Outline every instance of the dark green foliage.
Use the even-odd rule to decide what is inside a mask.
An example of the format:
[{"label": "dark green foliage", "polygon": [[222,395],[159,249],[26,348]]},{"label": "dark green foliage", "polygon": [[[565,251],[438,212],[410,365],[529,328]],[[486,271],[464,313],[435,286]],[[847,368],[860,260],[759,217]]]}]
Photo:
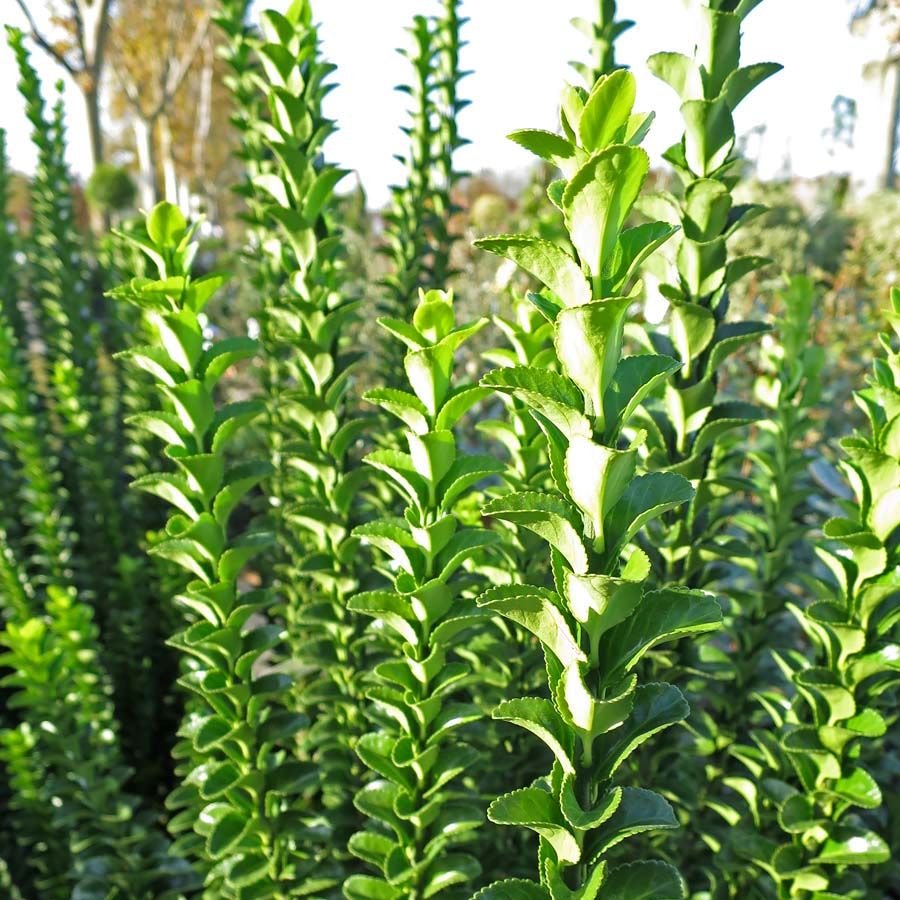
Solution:
[{"label": "dark green foliage", "polygon": [[168,856],[168,846],[149,809],[125,787],[131,775],[121,752],[109,678],[101,657],[102,645],[89,607],[77,598],[72,563],[78,543],[64,508],[67,493],[29,386],[29,375],[10,329],[0,314],[0,416],[17,496],[4,496],[3,517],[8,521],[14,504],[20,529],[19,557],[0,528],[0,596],[6,625],[0,640],[8,650],[0,662],[6,673],[2,685],[15,693],[8,700],[0,753],[9,781],[9,807],[16,812],[14,869],[23,881],[46,897],[175,897],[169,891],[191,883],[190,872]]},{"label": "dark green foliage", "polygon": [[0,664],[13,672],[4,678],[3,685],[16,691],[9,704],[23,713],[18,727],[3,732],[0,750],[14,792],[10,805],[24,827],[16,836],[28,862],[28,874],[39,897],[118,898],[122,900],[177,898],[197,881],[185,862],[170,856],[168,841],[150,813],[124,786],[131,775],[121,756],[109,682],[98,655],[98,632],[89,607],[77,601],[74,589],[52,584],[47,590],[44,616],[9,623],[0,639],[9,651],[0,658]]},{"label": "dark green foliage", "polygon": [[89,201],[99,209],[110,212],[116,212],[129,209],[135,198],[136,188],[133,180],[127,170],[104,162],[95,169],[86,185],[85,194]]},{"label": "dark green foliage", "polygon": [[[49,116],[21,32],[8,28],[8,38],[18,64],[22,92],[37,154],[37,168],[30,187],[31,231],[16,236],[24,258],[9,270],[16,303],[5,304],[11,309],[3,351],[19,358],[8,376],[19,383],[15,411],[9,416],[10,446],[23,458],[21,475],[45,521],[28,525],[34,532],[20,537],[6,524],[10,542],[46,540],[46,512],[54,508],[66,523],[72,542],[57,558],[68,566],[80,599],[91,603],[101,635],[101,654],[113,683],[117,710],[123,724],[123,748],[129,761],[142,772],[155,771],[154,728],[168,685],[164,679],[166,653],[160,649],[150,613],[152,586],[142,563],[145,518],[141,505],[124,500],[127,448],[122,440],[119,421],[124,386],[112,357],[126,325],[100,311],[103,274],[95,269],[76,223],[71,178],[65,160],[65,127],[60,99]],[[15,436],[23,415],[36,416],[41,446]],[[25,470],[38,455],[44,456],[43,471],[49,481],[34,482]],[[31,554],[18,551],[22,561],[29,560]]]},{"label": "dark green foliage", "polygon": [[[773,649],[782,652],[802,641],[788,609],[808,590],[812,556],[808,543],[811,515],[808,499],[814,494],[808,446],[813,434],[813,415],[820,398],[820,373],[825,354],[811,341],[818,293],[812,279],[796,275],[781,294],[783,313],[775,322],[774,332],[763,339],[764,369],[756,380],[755,397],[770,418],[759,420],[749,446],[745,435],[724,442],[719,476],[734,490],[727,515],[734,532],[728,547],[735,570],[729,576],[727,626],[734,646],[727,658],[709,648],[706,674],[725,675],[724,691],[705,691],[705,706],[695,715],[694,749],[706,764],[704,781],[692,800],[691,829],[685,836],[682,856],[691,855],[687,847],[698,836],[718,853],[715,866],[703,859],[695,876],[701,884],[750,888],[759,875],[747,867],[744,847],[755,839],[763,801],[756,787],[761,771],[760,734],[772,728],[766,708],[758,702],[759,695],[768,695],[772,703],[782,680],[772,658]],[[672,780],[680,778],[673,759]],[[672,788],[682,798],[690,793]]]},{"label": "dark green foliage", "polygon": [[858,401],[868,416],[869,426],[842,441],[844,469],[853,491],[853,500],[844,504],[843,515],[826,521],[819,553],[830,573],[809,605],[790,605],[812,646],[809,658],[793,650],[782,651],[775,657],[796,691],[790,704],[774,693],[761,697],[776,729],[759,736],[762,795],[767,802],[761,838],[745,844],[745,854],[778,885],[779,896],[797,895],[798,891],[826,892],[832,896],[864,896],[872,878],[867,868],[890,859],[890,847],[873,827],[872,812],[883,804],[882,791],[869,770],[879,762],[874,750],[896,712],[897,687],[900,682],[900,651],[896,628],[900,595],[897,536],[900,522],[900,291],[893,288],[887,318],[892,331],[881,336],[881,352],[868,387],[858,393]]}]

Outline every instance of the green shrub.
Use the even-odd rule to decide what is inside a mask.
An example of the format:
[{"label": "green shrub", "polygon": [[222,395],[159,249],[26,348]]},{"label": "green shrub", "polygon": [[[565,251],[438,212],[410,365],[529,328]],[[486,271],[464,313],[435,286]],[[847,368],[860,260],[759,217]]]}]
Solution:
[{"label": "green shrub", "polygon": [[86,184],[85,193],[88,200],[99,209],[105,212],[115,212],[127,210],[132,207],[136,193],[136,187],[129,173],[124,168],[107,163],[101,163],[94,171]]},{"label": "green shrub", "polygon": [[[593,22],[576,22],[591,44],[575,67],[587,86],[564,89],[558,131],[520,130],[510,137],[541,161],[523,196],[505,198],[457,170],[465,24],[459,0],[443,0],[413,20],[406,164],[380,235],[360,196],[336,196],[346,172],[327,160],[327,97],[335,80],[307,0],[249,22],[250,0],[221,0],[215,18],[233,104],[242,217],[234,250],[201,241],[206,229],[166,202],[107,236],[80,233],[61,101],[45,102],[23,33],[8,30],[38,163],[33,178],[15,180],[0,137],[0,725],[0,894],[13,898],[459,900],[788,900],[894,897],[900,891],[897,715],[900,602],[900,293],[894,281],[895,196],[856,203],[839,186],[804,210],[787,187],[746,183],[731,113],[778,65],[740,63],[741,27],[760,0],[694,0],[701,31],[694,56],[662,52],[649,65],[677,91],[685,134],[664,156],[675,172],[670,191],[650,192],[651,160],[641,147],[653,115],[634,112],[637,79],[617,63],[615,40],[629,27],[611,0],[597,0]],[[88,193],[108,209],[130,202],[120,172],[99,170]],[[876,340],[867,317],[890,287],[889,332]],[[662,323],[645,321],[646,282],[668,301]],[[844,402],[876,357],[853,420]],[[519,232],[460,242],[494,221]],[[251,298],[255,326],[236,317],[233,297]],[[15,210],[24,183],[31,220]]]}]

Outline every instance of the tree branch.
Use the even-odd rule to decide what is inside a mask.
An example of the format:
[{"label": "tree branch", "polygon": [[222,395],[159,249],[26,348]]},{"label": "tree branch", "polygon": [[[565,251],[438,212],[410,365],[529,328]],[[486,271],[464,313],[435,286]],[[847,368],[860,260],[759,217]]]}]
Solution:
[{"label": "tree branch", "polygon": [[40,32],[24,0],[16,0],[17,4],[24,14],[26,18],[31,32],[31,36],[35,43],[51,56],[71,77],[75,78],[79,75],[81,70],[76,69]]},{"label": "tree branch", "polygon": [[132,81],[123,76],[117,68],[113,67],[113,72],[116,79],[127,100],[133,108],[136,114],[139,119],[151,119],[154,117],[145,115],[141,105],[140,96]]},{"label": "tree branch", "polygon": [[75,24],[75,33],[79,49],[81,54],[82,70],[86,69],[87,65],[87,55],[85,43],[85,21],[81,4],[78,0],[70,0],[70,8],[73,20]]},{"label": "tree branch", "polygon": [[207,10],[203,14],[195,29],[190,42],[185,51],[175,63],[174,67],[169,73],[162,100],[163,105],[167,104],[177,92],[205,40],[211,20],[211,13]]}]

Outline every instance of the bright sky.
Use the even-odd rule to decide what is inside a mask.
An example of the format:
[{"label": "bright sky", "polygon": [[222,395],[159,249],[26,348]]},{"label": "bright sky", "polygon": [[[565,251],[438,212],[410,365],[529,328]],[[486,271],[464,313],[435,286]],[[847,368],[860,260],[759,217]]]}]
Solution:
[{"label": "bright sky", "polygon": [[[586,39],[568,24],[573,15],[590,16],[597,0],[464,0],[463,13],[472,19],[465,29],[464,67],[475,71],[463,84],[464,96],[474,101],[461,118],[461,130],[473,143],[459,154],[459,165],[472,171],[524,172],[532,157],[505,139],[506,133],[521,127],[554,128],[557,97],[564,80],[577,81],[566,61],[586,57]],[[746,21],[743,62],[778,61],[786,68],[752,95],[737,112],[738,132],[745,132],[762,123],[768,126],[760,157],[763,176],[778,173],[789,154],[794,174],[815,176],[834,166],[820,135],[832,122],[831,104],[837,93],[852,96],[858,89],[865,45],[848,33],[849,0],[766,0]],[[391,89],[407,77],[406,62],[394,49],[406,40],[405,27],[416,12],[437,11],[438,0],[313,0],[327,57],[337,64],[338,88],[331,95],[327,112],[341,126],[328,147],[331,160],[357,171],[374,206],[386,201],[389,183],[403,176],[392,155],[405,149],[401,131],[407,98]],[[620,17],[634,18],[639,24],[620,39],[618,59],[633,68],[639,80],[638,107],[659,113],[646,147],[654,158],[681,135],[681,125],[673,93],[648,73],[643,62],[655,50],[691,51],[694,31],[685,0],[619,0]],[[28,171],[34,166],[22,104],[13,92],[15,69],[10,51],[0,47],[0,80],[7,94],[0,107],[0,126],[7,129],[13,166]],[[76,90],[69,84],[70,162],[82,177],[90,172],[82,106]],[[49,89],[60,71],[37,49],[32,55]],[[9,23],[22,24],[12,0],[1,0]],[[270,0],[271,4],[282,9],[288,0]]]}]

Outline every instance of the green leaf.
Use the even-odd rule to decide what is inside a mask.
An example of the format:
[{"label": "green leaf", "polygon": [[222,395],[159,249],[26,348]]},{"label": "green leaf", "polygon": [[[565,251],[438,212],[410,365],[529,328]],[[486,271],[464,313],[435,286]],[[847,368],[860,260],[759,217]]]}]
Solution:
[{"label": "green leaf", "polygon": [[603,575],[580,575],[567,571],[564,576],[564,588],[568,607],[576,620],[587,625],[594,639],[607,630],[625,620],[641,602],[642,590],[640,579],[619,578]]},{"label": "green leaf", "polygon": [[769,265],[773,262],[770,258],[766,257],[751,255],[732,258],[729,262],[726,270],[725,283],[728,287],[733,284],[750,273]]},{"label": "green leaf", "polygon": [[558,167],[569,177],[574,172],[580,155],[574,145],[558,134],[548,131],[533,129],[515,131],[507,137],[540,158],[552,163]]},{"label": "green leaf", "polygon": [[578,387],[568,378],[550,370],[527,366],[511,366],[491,371],[482,378],[482,384],[504,393],[510,393],[520,398],[531,407],[543,415],[571,440],[575,435],[590,436],[592,429],[589,421],[582,413],[583,399]]},{"label": "green leaf", "polygon": [[364,458],[364,462],[386,473],[400,489],[412,505],[421,506],[426,502],[428,493],[426,484],[413,467],[412,461],[409,455],[395,450],[385,449],[373,451]]},{"label": "green leaf", "polygon": [[220,557],[218,565],[218,574],[222,581],[235,581],[248,561],[274,543],[274,534],[267,532],[250,532],[233,541],[230,547]]},{"label": "green leaf", "polygon": [[488,818],[496,824],[524,826],[536,832],[550,844],[561,862],[572,864],[579,862],[581,850],[575,837],[571,831],[554,798],[549,792],[536,787],[528,787],[505,794],[493,801],[488,809]]},{"label": "green leaf", "polygon": [[563,715],[579,729],[591,737],[604,733],[619,726],[631,712],[633,705],[633,694],[636,683],[636,676],[625,679],[613,689],[606,692],[603,700],[596,699],[587,688],[585,681],[585,666],[575,663],[565,669],[557,685],[556,700]]},{"label": "green leaf", "polygon": [[704,97],[720,97],[726,78],[739,67],[741,36],[741,17],[734,13],[735,1],[727,0],[701,9],[702,27],[706,33],[705,46],[698,54],[703,62]]},{"label": "green leaf", "polygon": [[763,335],[771,331],[771,327],[763,323],[746,321],[742,322],[724,323],[716,327],[709,356],[708,371],[715,371],[726,358],[741,347],[756,340]]},{"label": "green leaf", "polygon": [[407,433],[410,456],[415,472],[427,483],[435,486],[449,472],[456,458],[456,442],[452,431],[445,430],[441,431],[431,431],[421,435]]},{"label": "green leaf", "polygon": [[649,522],[665,512],[691,500],[695,493],[689,481],[680,475],[666,472],[652,472],[633,479],[628,485],[621,497],[608,514],[604,528],[609,544],[608,553],[617,553]]},{"label": "green leaf", "polygon": [[220,817],[213,825],[209,833],[206,846],[208,854],[214,859],[218,859],[224,856],[237,846],[246,832],[252,820],[237,810],[233,810]]},{"label": "green leaf", "polygon": [[563,499],[554,495],[534,492],[520,492],[503,496],[489,502],[483,509],[484,516],[494,516],[529,529],[540,536],[559,551],[577,574],[587,573],[588,563],[587,554],[581,539],[580,524],[577,512]]},{"label": "green leaf", "polygon": [[595,277],[603,272],[605,263],[612,255],[624,222],[638,196],[649,169],[649,156],[639,148],[615,144],[595,155],[577,171],[568,183],[563,194],[562,203],[569,234],[582,262]]},{"label": "green leaf", "polygon": [[478,240],[474,244],[481,249],[510,259],[545,285],[568,307],[579,306],[591,301],[591,287],[577,262],[564,250],[556,244],[534,237],[523,235],[500,235]]},{"label": "green leaf", "polygon": [[261,741],[276,743],[289,740],[295,736],[298,732],[309,726],[309,718],[305,714],[292,712],[288,710],[272,712],[259,727],[258,734]]},{"label": "green leaf", "polygon": [[393,886],[386,881],[369,876],[357,875],[352,875],[343,884],[344,897],[348,900],[398,900],[405,895],[400,888]]},{"label": "green leaf", "polygon": [[501,474],[506,468],[495,457],[486,455],[464,455],[457,458],[438,486],[437,495],[442,511],[447,511],[455,504],[461,495],[472,486],[477,484],[489,476]]},{"label": "green leaf", "polygon": [[654,354],[647,354],[622,358],[618,363],[612,380],[604,396],[604,415],[608,436],[615,437],[619,429],[625,425],[641,403],[661,385],[665,383],[670,375],[681,368],[681,363],[672,357]]},{"label": "green leaf", "polygon": [[450,853],[442,856],[437,859],[426,869],[423,880],[424,886],[422,893],[423,900],[434,896],[447,889],[457,885],[466,884],[476,879],[481,872],[481,866],[475,858],[469,855],[460,853]]},{"label": "green leaf", "polygon": [[350,610],[382,620],[402,638],[413,646],[418,646],[420,639],[414,623],[415,620],[409,602],[398,593],[387,591],[367,591],[355,595],[348,600],[347,605]]},{"label": "green leaf", "polygon": [[449,334],[455,325],[453,306],[440,291],[430,291],[420,297],[420,301],[413,313],[413,325],[422,336],[431,344],[436,344]]},{"label": "green leaf", "polygon": [[232,762],[224,762],[210,768],[200,786],[201,796],[206,800],[215,799],[237,784],[242,777],[240,772]]},{"label": "green leaf", "polygon": [[541,739],[553,753],[564,772],[574,773],[572,736],[550,699],[522,698],[505,701],[495,708],[492,713],[493,718],[511,722],[531,732]]},{"label": "green leaf", "polygon": [[303,207],[303,216],[307,221],[312,222],[318,218],[324,206],[328,201],[336,186],[349,172],[349,170],[338,169],[327,165],[318,174],[306,194]]},{"label": "green leaf", "polygon": [[241,360],[252,358],[259,350],[259,342],[250,338],[239,336],[224,339],[218,342],[205,352],[198,368],[202,375],[207,388],[213,387],[229,367]]},{"label": "green leaf", "polygon": [[687,718],[690,710],[685,698],[675,686],[667,684],[649,684],[637,687],[632,713],[621,727],[610,733],[608,742],[603,747],[595,762],[594,776],[599,780],[610,777],[635,748],[660,731]]},{"label": "green leaf", "polygon": [[705,242],[697,242],[685,238],[679,247],[676,259],[679,270],[691,296],[695,298],[702,298],[712,294],[719,289],[728,277],[727,260],[727,251],[724,238],[717,237]]},{"label": "green leaf", "polygon": [[428,343],[420,333],[412,325],[401,320],[388,317],[382,317],[377,319],[377,323],[385,330],[405,343],[409,349],[415,351],[423,349],[427,347]]},{"label": "green leaf", "polygon": [[585,661],[585,657],[573,635],[566,619],[553,601],[554,595],[547,589],[525,585],[504,585],[490,588],[478,597],[479,607],[491,610],[516,622],[536,636],[557,658],[564,667],[576,661]]},{"label": "green leaf", "polygon": [[743,67],[731,72],[724,83],[724,93],[729,107],[733,112],[748,94],[771,76],[780,72],[783,68],[781,64],[764,62]]},{"label": "green leaf", "polygon": [[602,150],[615,140],[618,134],[626,126],[632,111],[636,96],[636,82],[633,74],[625,69],[619,69],[599,79],[595,84],[586,102],[578,124],[578,131],[584,148],[590,153]]},{"label": "green leaf", "polygon": [[607,262],[607,269],[604,273],[604,282],[611,294],[624,294],[630,287],[632,280],[638,276],[642,264],[663,244],[678,231],[677,227],[663,222],[648,222],[622,231],[617,242],[613,258]]},{"label": "green leaf", "polygon": [[637,463],[637,450],[617,450],[577,435],[571,439],[565,452],[564,467],[567,488],[569,495],[582,512],[590,525],[595,548],[601,551],[605,546],[604,519],[612,507],[616,505],[622,497],[634,475]]},{"label": "green leaf", "polygon": [[179,209],[171,203],[163,201],[157,204],[146,218],[146,226],[149,237],[159,247],[168,248],[177,246],[187,226],[187,222]]},{"label": "green leaf", "polygon": [[811,862],[832,865],[867,865],[887,862],[891,855],[889,847],[881,837],[874,832],[849,826],[838,826],[829,836]]},{"label": "green leaf", "polygon": [[182,426],[177,417],[170,413],[159,411],[152,413],[138,413],[130,416],[125,419],[126,424],[141,428],[159,438],[168,444],[179,447],[185,447],[184,439],[181,432]]},{"label": "green leaf", "polygon": [[693,173],[699,176],[708,176],[713,174],[724,165],[735,143],[735,129],[730,110],[724,97],[719,97],[715,100],[687,100],[681,107],[686,126],[684,147],[687,163]]},{"label": "green leaf", "polygon": [[230,884],[239,887],[250,887],[265,878],[268,872],[269,862],[265,855],[258,853],[242,852],[228,869],[228,880]]},{"label": "green leaf", "polygon": [[711,311],[698,304],[689,302],[675,302],[672,307],[671,316],[670,337],[689,374],[694,361],[709,345],[715,333],[715,318]]},{"label": "green leaf", "polygon": [[202,721],[193,736],[193,744],[196,751],[201,754],[205,754],[218,745],[231,734],[232,730],[231,724],[219,716],[213,714]]},{"label": "green leaf", "polygon": [[551,900],[550,896],[546,889],[534,882],[522,879],[508,879],[501,881],[495,882],[483,888],[473,896],[471,900]]},{"label": "green leaf", "polygon": [[487,388],[479,386],[469,386],[452,394],[446,401],[436,417],[435,424],[435,430],[452,429],[471,407],[491,395]]},{"label": "green leaf", "polygon": [[634,835],[648,831],[679,828],[679,824],[671,805],[660,795],[650,790],[628,787],[623,787],[621,800],[613,814],[591,835],[591,851],[596,856],[607,851],[618,843]]},{"label": "green leaf", "polygon": [[779,809],[778,814],[778,822],[780,827],[790,834],[801,834],[824,823],[823,815],[817,808],[812,798],[802,794],[794,794],[786,799]]},{"label": "green leaf", "polygon": [[722,623],[722,611],[714,596],[702,591],[671,587],[645,593],[637,609],[629,618],[604,634],[601,640],[599,656],[607,678],[622,674],[630,670],[647,651],[657,644],[691,634],[698,634],[717,629]]},{"label": "green leaf", "polygon": [[353,834],[348,841],[348,850],[359,858],[381,869],[384,865],[387,857],[397,846],[395,842],[385,835],[364,831]]},{"label": "green leaf", "polygon": [[193,493],[188,486],[186,478],[172,474],[151,474],[140,477],[132,482],[132,488],[159,496],[184,513],[192,520],[196,520],[200,514],[193,497]]},{"label": "green leaf", "polygon": [[700,73],[697,66],[691,58],[683,54],[674,52],[661,52],[653,55],[647,60],[648,69],[658,78],[670,85],[683,101],[702,93],[702,85]]},{"label": "green leaf", "polygon": [[566,775],[562,778],[560,793],[560,803],[562,811],[568,822],[579,831],[590,831],[602,825],[615,811],[621,801],[623,788],[619,787],[613,787],[603,792],[598,801],[588,810],[583,809],[575,794],[575,780],[572,776]]},{"label": "green leaf", "polygon": [[272,474],[273,468],[269,462],[250,462],[238,465],[226,472],[225,485],[217,495],[213,504],[213,514],[217,522],[224,530],[227,526],[229,518],[234,509],[244,496],[258,483]]},{"label": "green leaf", "polygon": [[215,415],[215,407],[211,395],[201,382],[195,379],[190,380],[170,387],[164,385],[159,388],[171,401],[179,418],[185,427],[192,433],[199,444],[201,444],[208,428],[213,422]]},{"label": "green leaf", "polygon": [[156,328],[163,348],[170,358],[188,377],[192,375],[203,352],[203,336],[196,315],[189,311],[184,310],[155,317]]},{"label": "green leaf", "polygon": [[733,201],[728,188],[721,182],[714,179],[701,178],[694,181],[686,188],[684,200],[683,224],[685,237],[691,241],[699,243],[709,242],[721,236],[727,227]]},{"label": "green leaf", "polygon": [[266,774],[265,783],[267,792],[283,796],[290,796],[298,794],[317,783],[321,776],[320,770],[316,764],[295,760],[288,760],[281,763],[272,771]]},{"label": "green leaf", "polygon": [[675,868],[666,863],[658,861],[641,861],[620,866],[612,870],[603,884],[602,893],[603,900],[683,900],[687,895],[687,889],[681,877]]},{"label": "green leaf", "polygon": [[[220,453],[229,442],[266,409],[261,401],[238,401],[220,406],[217,410],[212,427],[212,441],[210,447],[211,452]],[[259,464],[269,466],[269,462]]]},{"label": "green leaf", "polygon": [[631,297],[615,297],[560,311],[556,319],[555,349],[566,374],[581,389],[588,405],[585,412],[597,416],[603,428],[603,398],[612,380],[621,355],[624,324],[627,311],[632,302]]},{"label": "green leaf", "polygon": [[366,392],[362,398],[368,402],[376,404],[395,415],[417,434],[423,434],[429,430],[428,413],[424,405],[415,395],[398,389],[388,388],[378,388]]}]

